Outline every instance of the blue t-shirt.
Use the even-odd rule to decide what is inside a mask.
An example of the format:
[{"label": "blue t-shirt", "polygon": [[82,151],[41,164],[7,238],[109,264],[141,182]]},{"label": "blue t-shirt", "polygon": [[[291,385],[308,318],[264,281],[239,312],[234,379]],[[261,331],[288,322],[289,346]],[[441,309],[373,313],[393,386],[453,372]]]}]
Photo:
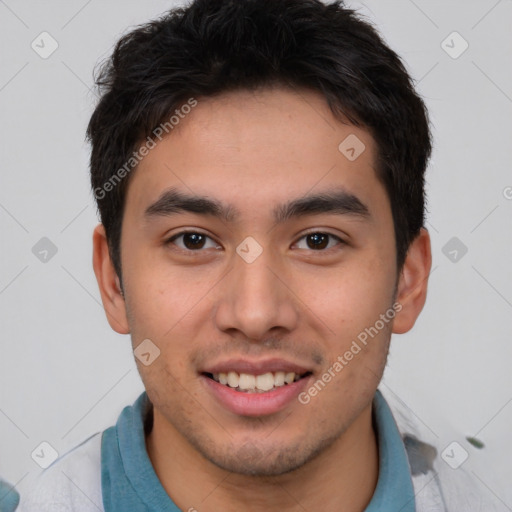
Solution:
[{"label": "blue t-shirt", "polygon": [[[115,425],[103,432],[101,449],[102,485],[103,504],[106,512],[146,512],[150,511],[167,512],[180,512],[161,484],[154,470],[146,450],[145,442],[144,423],[150,405],[147,395],[144,391],[132,406],[125,407]],[[377,434],[379,457],[379,469],[378,482],[373,497],[364,512],[415,512],[415,499],[409,464],[404,445],[390,409],[381,393],[377,389],[373,401],[372,418]]]}]

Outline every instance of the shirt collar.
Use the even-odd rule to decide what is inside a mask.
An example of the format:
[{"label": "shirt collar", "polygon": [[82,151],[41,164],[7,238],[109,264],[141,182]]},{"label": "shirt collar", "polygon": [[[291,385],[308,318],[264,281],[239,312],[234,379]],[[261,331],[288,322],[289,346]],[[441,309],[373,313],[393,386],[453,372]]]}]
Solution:
[{"label": "shirt collar", "polygon": [[377,436],[379,456],[379,473],[377,485],[371,500],[364,512],[415,512],[415,498],[409,463],[403,441],[391,411],[381,392],[377,388],[373,401],[372,416]]}]

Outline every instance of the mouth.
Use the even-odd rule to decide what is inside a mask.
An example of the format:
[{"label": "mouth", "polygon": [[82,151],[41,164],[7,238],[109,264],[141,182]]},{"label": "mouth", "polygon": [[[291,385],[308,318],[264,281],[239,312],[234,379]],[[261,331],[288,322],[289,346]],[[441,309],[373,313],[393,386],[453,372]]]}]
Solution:
[{"label": "mouth", "polygon": [[213,398],[215,402],[225,410],[238,416],[248,416],[257,417],[275,414],[293,405],[297,400],[298,395],[307,387],[308,383],[313,377],[313,371],[283,359],[262,360],[257,362],[239,359],[232,359],[200,370],[199,375],[206,393]]},{"label": "mouth", "polygon": [[249,394],[258,393],[265,393],[277,390],[285,386],[288,386],[302,379],[309,377],[312,373],[310,370],[302,373],[279,371],[273,372],[268,372],[256,375],[248,373],[241,373],[234,371],[213,373],[203,372],[204,376],[222,385],[230,388],[235,391]]}]

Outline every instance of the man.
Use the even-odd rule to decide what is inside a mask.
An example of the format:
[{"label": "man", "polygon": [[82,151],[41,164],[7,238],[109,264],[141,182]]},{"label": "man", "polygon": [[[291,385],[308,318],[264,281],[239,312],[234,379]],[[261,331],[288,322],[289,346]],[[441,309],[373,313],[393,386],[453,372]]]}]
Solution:
[{"label": "man", "polygon": [[446,479],[437,450],[422,440],[422,432],[393,405],[400,428],[378,387],[386,362],[391,334],[410,331],[424,305],[431,262],[430,240],[424,225],[424,175],[431,149],[427,113],[398,56],[386,46],[372,27],[338,2],[327,5],[315,0],[197,0],[123,36],[97,79],[102,97],[89,123],[92,185],[102,222],[94,231],[94,268],[108,320],[115,332],[129,334],[145,392],[120,415],[117,425],[93,436],[48,468],[31,494],[22,498],[22,510],[189,511],[372,511],[481,510],[479,490],[461,486],[462,470]]}]

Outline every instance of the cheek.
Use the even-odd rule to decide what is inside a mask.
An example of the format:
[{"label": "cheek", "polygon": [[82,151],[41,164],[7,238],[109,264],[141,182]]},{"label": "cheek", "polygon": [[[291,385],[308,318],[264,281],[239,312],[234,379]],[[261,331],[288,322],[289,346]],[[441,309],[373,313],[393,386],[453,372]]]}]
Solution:
[{"label": "cheek", "polygon": [[[168,265],[142,265],[133,271],[127,302],[130,312],[130,322],[132,343],[134,350],[144,339],[150,339],[159,349],[161,355],[149,366],[138,363],[140,373],[146,388],[153,388],[153,393],[157,393],[158,389],[171,389],[179,393],[181,385],[186,385],[193,389],[193,374],[190,370],[190,352],[195,349],[195,342],[202,329],[208,329],[208,314],[212,306],[208,296],[215,282],[212,275],[174,269],[170,271]],[[208,339],[206,334],[201,338]]]},{"label": "cheek", "polygon": [[323,321],[324,326],[330,334],[342,340],[355,336],[362,330],[375,322],[391,305],[394,283],[393,267],[389,266],[381,257],[365,259],[361,257],[357,262],[341,266],[335,270],[306,278],[297,275],[299,295],[304,298],[304,302],[315,315]]},{"label": "cheek", "polygon": [[[131,316],[134,321],[132,328],[144,336],[150,337],[149,333],[156,337],[162,337],[167,338],[183,319],[192,311],[196,312],[201,309],[201,300],[205,298],[215,282],[212,275],[205,274],[200,271],[195,271],[173,267],[162,258],[151,261],[146,261],[141,258],[140,263],[131,267],[129,275],[127,272],[128,293],[130,302]],[[143,328],[147,333],[140,332]]]}]

